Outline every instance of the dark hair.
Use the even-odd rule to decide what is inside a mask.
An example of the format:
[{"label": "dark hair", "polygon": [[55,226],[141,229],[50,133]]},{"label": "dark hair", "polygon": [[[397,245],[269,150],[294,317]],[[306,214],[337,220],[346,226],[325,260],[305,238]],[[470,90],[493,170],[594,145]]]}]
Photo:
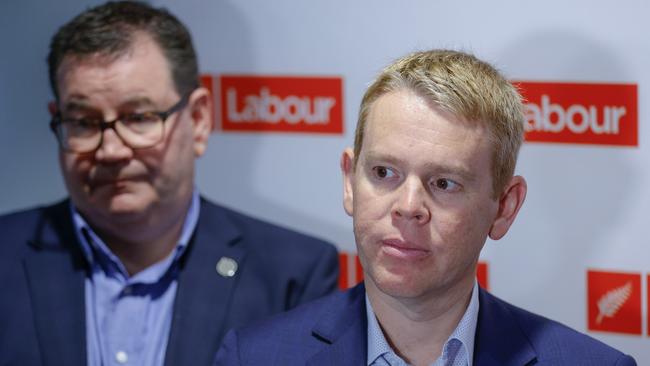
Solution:
[{"label": "dark hair", "polygon": [[51,40],[48,62],[50,83],[54,95],[58,99],[57,71],[64,57],[69,55],[81,57],[95,55],[111,57],[119,57],[129,50],[138,32],[145,32],[151,36],[161,49],[169,64],[176,91],[180,95],[186,95],[199,86],[198,69],[196,56],[189,31],[176,17],[164,9],[157,9],[143,3],[128,1],[121,1],[107,3],[87,10],[77,16],[58,30]]}]

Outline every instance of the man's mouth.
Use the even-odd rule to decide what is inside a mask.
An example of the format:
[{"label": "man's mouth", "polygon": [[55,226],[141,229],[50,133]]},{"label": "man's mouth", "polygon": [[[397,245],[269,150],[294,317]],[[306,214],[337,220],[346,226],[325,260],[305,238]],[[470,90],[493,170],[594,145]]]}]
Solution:
[{"label": "man's mouth", "polygon": [[92,191],[101,188],[106,188],[119,189],[123,188],[132,183],[141,179],[140,177],[136,176],[129,176],[124,175],[120,176],[112,177],[104,176],[100,177],[92,178],[88,180],[88,185]]},{"label": "man's mouth", "polygon": [[401,239],[393,238],[381,240],[382,247],[382,251],[386,254],[395,257],[406,259],[419,259],[427,256],[431,253],[428,249],[420,245],[407,241]]}]

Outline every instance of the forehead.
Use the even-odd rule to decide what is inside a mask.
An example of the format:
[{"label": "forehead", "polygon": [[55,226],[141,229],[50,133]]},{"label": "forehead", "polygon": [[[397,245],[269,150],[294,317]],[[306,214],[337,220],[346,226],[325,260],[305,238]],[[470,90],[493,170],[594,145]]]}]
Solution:
[{"label": "forehead", "polygon": [[491,164],[491,147],[488,128],[483,123],[463,120],[435,106],[424,97],[413,91],[405,89],[384,94],[375,101],[371,107],[368,115],[360,157],[381,155],[404,161],[410,164],[462,166],[467,169]]},{"label": "forehead", "polygon": [[124,51],[114,55],[97,54],[80,56],[74,55],[66,55],[57,71],[57,80],[60,99],[64,101],[71,99],[90,99],[94,97],[107,98],[135,98],[145,96],[152,99],[164,98],[166,94],[175,93],[174,87],[168,62],[158,44],[149,36],[143,33],[135,36],[129,48]]}]

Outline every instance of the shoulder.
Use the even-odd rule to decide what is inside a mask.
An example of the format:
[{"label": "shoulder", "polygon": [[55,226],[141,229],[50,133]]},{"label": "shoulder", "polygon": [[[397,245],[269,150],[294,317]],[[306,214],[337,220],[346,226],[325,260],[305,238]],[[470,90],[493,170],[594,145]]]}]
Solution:
[{"label": "shoulder", "polygon": [[68,201],[64,200],[55,204],[31,208],[0,215],[0,232],[2,236],[2,245],[0,247],[0,257],[9,257],[17,251],[22,252],[28,243],[33,242],[39,236],[39,232],[52,225],[54,221],[67,214]]},{"label": "shoulder", "polygon": [[0,223],[3,229],[10,229],[10,225],[16,225],[23,226],[31,224],[34,226],[38,220],[44,216],[58,215],[68,213],[69,205],[69,199],[64,199],[54,203],[41,205],[10,212],[0,215]]},{"label": "shoulder", "polygon": [[[284,255],[301,256],[307,253],[311,256],[322,255],[324,252],[335,253],[336,249],[333,245],[325,241],[309,235],[258,219],[234,210],[210,202],[205,199],[201,199],[201,216],[200,220],[204,219],[209,221],[208,225],[219,225],[218,221],[220,217],[225,217],[236,229],[243,238],[247,246],[252,247],[264,247],[266,255],[272,256],[279,251]],[[268,246],[273,246],[273,251],[268,251]]]},{"label": "shoulder", "polygon": [[311,336],[312,331],[316,325],[324,321],[334,322],[343,316],[355,317],[365,315],[365,313],[357,310],[365,308],[364,298],[365,291],[359,287],[343,291],[337,291],[331,294],[299,306],[289,311],[278,314],[252,326],[239,331],[240,338],[251,341],[263,340],[272,335],[282,334],[280,341],[290,339],[301,340],[307,336]]},{"label": "shoulder", "polygon": [[38,206],[40,207],[35,207],[12,212],[6,213],[0,216],[0,226],[4,233],[24,231],[24,228],[29,227],[34,228],[39,217],[41,217],[46,211],[46,206]]},{"label": "shoulder", "polygon": [[[271,301],[278,310],[285,310],[330,293],[335,289],[338,282],[338,253],[335,246],[322,240],[257,219],[230,209],[219,206],[202,200],[198,231],[204,244],[216,242],[207,238],[227,238],[232,248],[245,253],[239,272],[242,283],[246,283],[245,287],[240,286],[241,292],[248,296],[247,303],[252,296],[263,302]],[[251,306],[243,302],[242,306]]]},{"label": "shoulder", "polygon": [[[339,291],[311,302],[299,306],[289,311],[278,314],[254,325],[229,332],[217,354],[217,365],[229,365],[233,364],[248,365],[270,364],[268,365],[303,364],[314,355],[325,349],[345,333],[350,333],[349,328],[365,327],[364,322],[359,322],[365,315],[364,289],[362,285],[343,292]],[[270,355],[275,355],[273,359],[269,359]]]},{"label": "shoulder", "polygon": [[546,362],[550,364],[568,364],[580,360],[581,364],[592,364],[607,365],[634,365],[633,361],[630,357],[598,340],[558,322],[520,308],[504,301],[484,291],[481,298],[481,309],[485,306],[489,307],[491,313],[496,308],[500,311],[510,314],[520,330],[525,336],[537,354],[538,362]]}]

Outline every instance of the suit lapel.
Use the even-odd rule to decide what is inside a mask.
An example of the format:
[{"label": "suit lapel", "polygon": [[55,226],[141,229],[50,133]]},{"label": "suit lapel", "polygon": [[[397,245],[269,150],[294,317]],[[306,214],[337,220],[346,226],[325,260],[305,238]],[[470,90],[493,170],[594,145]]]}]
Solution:
[{"label": "suit lapel", "polygon": [[367,354],[367,323],[365,303],[365,287],[361,284],[349,291],[349,296],[341,297],[342,304],[331,304],[328,312],[323,315],[312,331],[312,335],[319,340],[330,345],[309,359],[307,364],[311,366],[326,365],[365,365]]},{"label": "suit lapel", "polygon": [[485,290],[480,289],[479,301],[480,306],[474,355],[474,366],[521,366],[533,364],[536,359],[536,354],[532,346],[511,313],[502,301],[489,294]]},{"label": "suit lapel", "polygon": [[202,200],[199,220],[190,246],[182,263],[182,269],[179,275],[178,288],[174,305],[172,324],[165,359],[165,366],[180,365],[195,365],[211,364],[218,346],[217,341],[224,335],[228,307],[238,276],[226,277],[219,274],[215,269],[220,258],[226,257],[234,260],[239,266],[240,272],[245,255],[243,247],[237,243],[241,235],[234,223],[228,217],[223,210]]},{"label": "suit lapel", "polygon": [[[361,365],[366,364],[367,352],[367,322],[365,306],[365,288],[362,283],[350,291],[350,296],[344,298],[345,304],[329,304],[330,311],[325,314],[313,328],[312,335],[319,340],[329,345],[310,359],[307,364],[311,366],[342,364]],[[479,296],[480,307],[478,320],[473,365],[478,366],[521,366],[534,364],[537,355],[511,313],[500,300],[481,289]]]},{"label": "suit lapel", "polygon": [[84,280],[86,273],[85,263],[75,235],[68,208],[68,200],[45,211],[31,245],[35,249],[26,256],[23,262],[27,278],[34,314],[35,324],[43,359],[45,365],[85,365],[87,360],[86,347]]},{"label": "suit lapel", "polygon": [[[313,366],[341,364],[362,365],[366,363],[367,351],[367,321],[365,307],[365,290],[362,284],[350,291],[350,296],[344,298],[345,304],[329,304],[330,311],[325,314],[313,328],[312,335],[320,341],[329,345],[310,359],[306,364]],[[536,354],[532,346],[509,310],[501,301],[481,289],[479,297],[480,307],[478,320],[473,365],[478,366],[521,366],[535,364]]]}]

